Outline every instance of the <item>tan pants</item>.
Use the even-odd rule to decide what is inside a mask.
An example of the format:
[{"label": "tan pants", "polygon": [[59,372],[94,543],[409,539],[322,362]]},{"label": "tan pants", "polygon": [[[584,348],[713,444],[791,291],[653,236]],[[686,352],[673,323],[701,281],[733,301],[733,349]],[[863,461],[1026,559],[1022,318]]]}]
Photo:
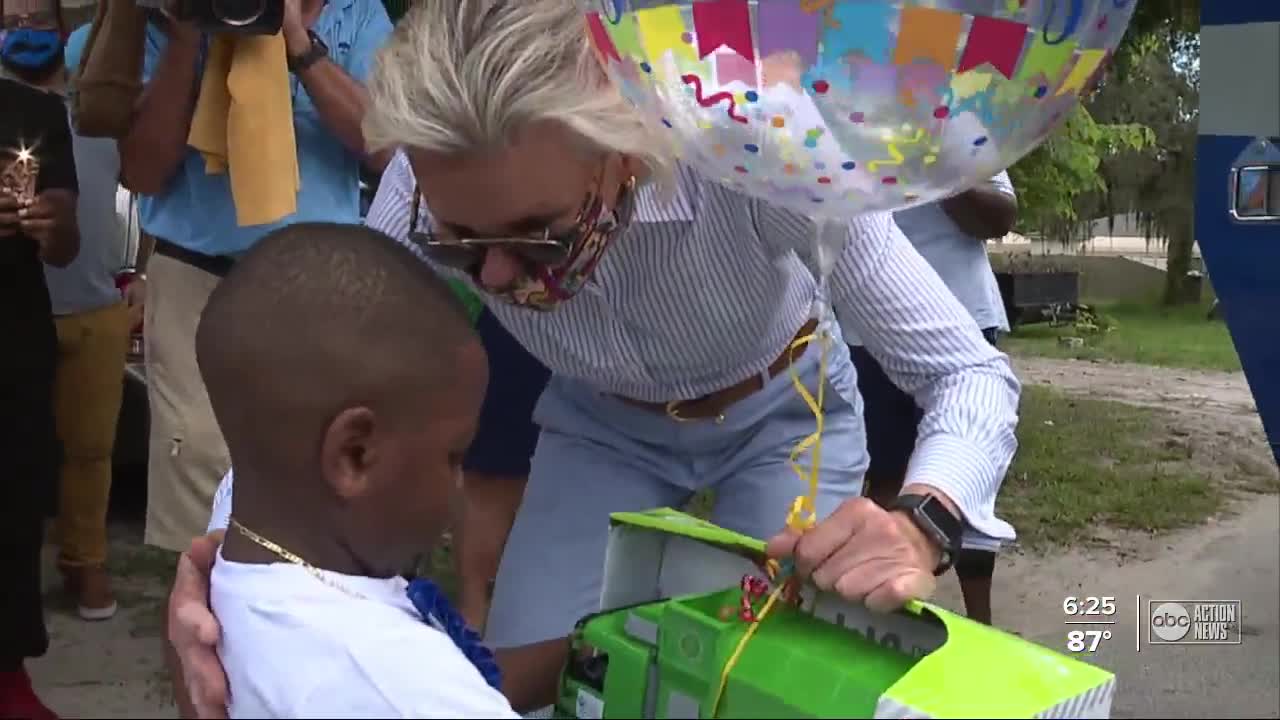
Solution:
[{"label": "tan pants", "polygon": [[221,478],[230,467],[229,454],[213,414],[195,357],[195,330],[208,297],[220,278],[164,255],[154,254],[149,261],[144,318],[144,332],[150,414],[147,517],[145,543],[173,551],[185,551],[194,537],[204,534],[209,519],[213,496]]},{"label": "tan pants", "polygon": [[60,549],[59,564],[65,567],[100,565],[105,562],[107,551],[106,522],[111,481],[112,459],[118,418],[122,400],[125,361],[130,331],[126,306],[122,302],[104,308],[57,318],[58,356],[55,385],[55,414],[57,430],[64,447],[57,528]]}]

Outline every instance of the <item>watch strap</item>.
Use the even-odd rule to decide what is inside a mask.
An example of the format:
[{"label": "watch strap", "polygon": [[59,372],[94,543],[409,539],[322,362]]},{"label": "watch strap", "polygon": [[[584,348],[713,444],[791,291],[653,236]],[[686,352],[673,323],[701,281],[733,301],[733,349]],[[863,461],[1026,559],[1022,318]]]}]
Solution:
[{"label": "watch strap", "polygon": [[938,544],[942,551],[938,566],[934,570],[934,575],[941,575],[951,568],[961,548],[961,542],[964,525],[963,521],[951,512],[941,501],[931,495],[907,494],[899,496],[891,506],[891,510],[905,512],[925,535]]},{"label": "watch strap", "polygon": [[319,36],[312,30],[307,30],[310,43],[308,50],[300,55],[287,57],[287,62],[290,72],[298,74],[306,70],[320,60],[328,56],[329,50],[327,46]]}]

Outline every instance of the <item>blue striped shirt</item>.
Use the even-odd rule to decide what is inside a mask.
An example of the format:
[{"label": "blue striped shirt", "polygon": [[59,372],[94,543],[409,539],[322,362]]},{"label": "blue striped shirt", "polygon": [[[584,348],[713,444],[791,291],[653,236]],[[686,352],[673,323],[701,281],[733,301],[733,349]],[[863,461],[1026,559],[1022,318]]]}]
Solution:
[{"label": "blue striped shirt", "polygon": [[[743,195],[681,166],[670,196],[651,186],[639,190],[634,222],[601,259],[593,279],[576,298],[548,313],[516,307],[481,294],[497,319],[533,354],[557,374],[580,379],[605,392],[648,401],[697,398],[761,373],[780,355],[812,312],[818,288],[812,271],[814,225],[811,219]],[[934,486],[955,501],[973,530],[994,540],[1013,539],[1013,529],[994,515],[994,501],[1016,447],[1015,431],[1020,386],[1005,355],[989,345],[968,313],[906,239],[888,213],[876,213],[849,221],[849,241],[830,278],[830,297],[841,320],[853,328],[895,383],[914,396],[925,414],[906,482]],[[418,251],[408,240],[415,182],[406,157],[399,153],[386,169],[366,223]],[[449,276],[471,279],[440,267]]]}]

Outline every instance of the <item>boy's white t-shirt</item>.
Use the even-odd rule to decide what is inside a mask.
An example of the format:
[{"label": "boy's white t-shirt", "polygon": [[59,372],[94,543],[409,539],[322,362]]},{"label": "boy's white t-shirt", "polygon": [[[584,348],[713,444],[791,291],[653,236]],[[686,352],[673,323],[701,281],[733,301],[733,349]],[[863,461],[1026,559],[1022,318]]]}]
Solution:
[{"label": "boy's white t-shirt", "polygon": [[[326,577],[349,592],[337,589],[315,577],[308,569],[288,562],[263,565],[228,562],[219,554],[211,575],[211,606],[222,630],[218,651],[230,685],[229,718],[519,718],[501,693],[492,688],[448,636],[424,622],[407,597],[404,578],[381,579],[326,573]],[[229,473],[216,495],[211,528],[225,527],[230,510],[231,478]]]}]

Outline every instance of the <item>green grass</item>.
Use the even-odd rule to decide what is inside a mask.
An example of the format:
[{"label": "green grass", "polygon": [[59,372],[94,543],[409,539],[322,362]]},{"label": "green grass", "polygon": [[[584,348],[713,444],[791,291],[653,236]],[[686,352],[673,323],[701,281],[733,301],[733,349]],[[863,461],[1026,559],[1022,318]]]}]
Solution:
[{"label": "green grass", "polygon": [[997,504],[998,513],[1017,528],[1021,545],[1032,547],[1086,541],[1102,526],[1135,530],[1162,531],[1191,526],[1216,513],[1226,501],[1226,493],[1190,463],[1191,451],[1171,433],[1164,414],[1157,410],[1135,407],[1111,401],[1072,397],[1044,388],[1030,385],[1023,390],[1018,436],[1020,445]]},{"label": "green grass", "polygon": [[137,542],[124,543],[116,542],[111,548],[107,566],[108,572],[114,577],[141,583],[156,582],[166,585],[172,584],[180,554]]},{"label": "green grass", "polygon": [[[1072,359],[1117,361],[1171,367],[1213,370],[1237,371],[1241,369],[1240,361],[1224,322],[1206,320],[1207,305],[1172,308],[1162,308],[1155,304],[1124,303],[1095,305],[1103,325],[1111,324],[1111,330],[1103,332],[1090,332],[1074,325],[1052,327],[1046,323],[1021,326],[1002,341],[1002,348],[1013,354],[1035,355]],[[1063,336],[1081,337],[1084,341],[1083,347],[1067,347],[1058,341]]]},{"label": "green grass", "polygon": [[167,608],[167,596],[174,580],[179,554],[140,543],[127,544],[116,542],[111,547],[107,568],[113,579],[113,591],[121,609],[130,611],[130,634],[134,637],[161,637],[163,633],[164,615]]}]

